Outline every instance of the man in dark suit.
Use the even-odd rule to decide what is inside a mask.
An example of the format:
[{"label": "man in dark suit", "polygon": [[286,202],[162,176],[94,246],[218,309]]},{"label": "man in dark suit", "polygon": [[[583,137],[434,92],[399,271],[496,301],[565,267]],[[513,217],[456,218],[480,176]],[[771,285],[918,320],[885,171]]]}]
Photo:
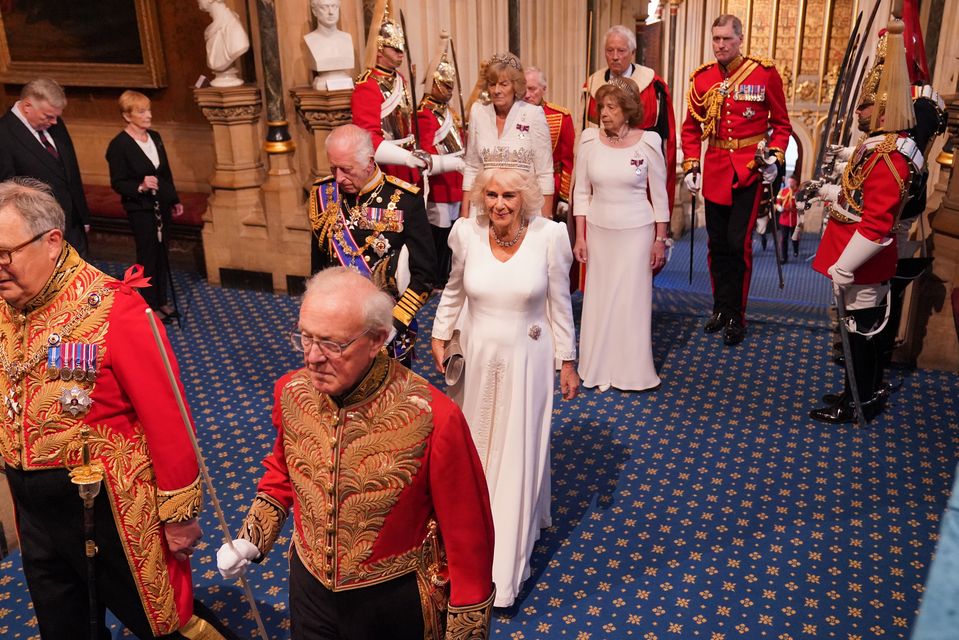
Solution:
[{"label": "man in dark suit", "polygon": [[89,229],[90,213],[85,198],[75,151],[67,129],[60,117],[67,103],[65,93],[58,83],[50,79],[40,78],[25,84],[20,99],[0,120],[0,181],[16,176],[32,177],[48,184],[66,216],[65,239],[85,258],[88,249],[86,233]]}]

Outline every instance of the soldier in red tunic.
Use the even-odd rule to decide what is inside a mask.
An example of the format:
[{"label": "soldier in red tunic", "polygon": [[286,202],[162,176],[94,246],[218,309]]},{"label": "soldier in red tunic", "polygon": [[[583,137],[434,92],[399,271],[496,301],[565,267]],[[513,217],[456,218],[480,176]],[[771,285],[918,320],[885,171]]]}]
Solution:
[{"label": "soldier in red tunic", "polygon": [[659,134],[663,142],[663,150],[667,168],[666,185],[670,212],[673,208],[676,177],[676,127],[669,89],[665,81],[650,68],[633,63],[636,47],[636,39],[633,31],[622,25],[615,25],[608,30],[604,39],[604,53],[608,66],[592,73],[585,85],[587,118],[590,126],[599,126],[599,114],[595,100],[596,91],[613,77],[626,77],[634,81],[638,87],[644,116],[638,128],[653,130]]},{"label": "soldier in red tunic", "polygon": [[574,150],[575,132],[571,114],[567,108],[545,101],[544,96],[547,89],[547,83],[545,75],[539,68],[527,66],[525,70],[526,85],[525,102],[542,107],[549,127],[553,153],[555,193],[554,219],[564,221],[568,219]]},{"label": "soldier in red tunic", "polygon": [[438,52],[427,69],[425,89],[428,93],[421,102],[416,115],[418,123],[422,149],[432,155],[433,165],[429,180],[429,192],[427,196],[427,210],[437,261],[436,288],[444,288],[451,268],[451,254],[447,243],[452,224],[459,216],[463,197],[462,189],[464,162],[462,158],[465,151],[465,134],[462,123],[449,106],[456,84],[457,75],[449,49],[449,34],[443,30]]},{"label": "soldier in red tunic", "polygon": [[797,257],[799,253],[799,237],[797,233],[801,233],[801,225],[795,197],[798,182],[795,176],[790,176],[785,187],[777,194],[775,209],[779,216],[781,251],[783,262],[788,262],[788,242],[792,239],[793,256]]},{"label": "soldier in red tunic", "polygon": [[[866,78],[857,110],[860,130],[868,135],[856,146],[843,172],[838,195],[827,207],[829,221],[812,265],[815,270],[831,278],[836,297],[844,302],[849,318],[839,320],[847,325],[852,362],[845,364],[854,377],[864,416],[869,421],[881,412],[887,394],[882,384],[883,372],[881,330],[888,320],[890,281],[896,273],[898,255],[895,229],[914,178],[923,170],[924,160],[920,147],[906,133],[916,122],[908,85],[898,87],[888,81],[885,93],[879,89],[884,66],[896,52],[890,43],[885,63],[875,65]],[[827,406],[809,412],[813,419],[833,423],[853,422],[857,418],[848,372],[842,394],[828,394],[824,399]],[[899,36],[898,55],[902,55],[902,40]]]},{"label": "soldier in red tunic", "polygon": [[380,0],[376,9],[367,47],[367,69],[357,78],[351,100],[352,122],[368,131],[373,139],[376,161],[385,172],[414,185],[420,180],[418,170],[429,168],[430,157],[422,153],[414,153],[416,145],[412,121],[414,113],[407,80],[397,70],[405,60],[405,36],[400,25],[392,16],[389,0]]},{"label": "soldier in red tunic", "polygon": [[[137,637],[219,638],[221,634],[195,615],[189,558],[202,534],[196,518],[203,503],[197,461],[147,321],[145,301],[135,290],[149,284],[132,267],[122,283],[86,263],[63,238],[64,213],[44,184],[26,177],[0,183],[0,321],[0,395],[5,401],[0,413],[0,452],[16,511],[23,566],[41,636],[51,640],[69,640],[85,636],[92,617],[99,620],[102,637],[110,636],[103,622],[106,607]],[[80,464],[84,441],[94,465],[103,471],[102,487],[93,504],[97,611],[90,612],[83,526],[85,506],[67,470]],[[175,359],[159,328],[176,374]]]},{"label": "soldier in red tunic", "polygon": [[[714,296],[713,312],[703,328],[708,334],[722,330],[725,345],[737,345],[745,336],[745,312],[752,267],[751,239],[764,183],[772,183],[784,168],[784,153],[791,131],[782,81],[772,62],[744,56],[740,52],[743,40],[741,22],[736,16],[725,14],[718,17],[712,24],[712,48],[717,61],[704,64],[691,75],[686,117],[682,127],[683,166],[686,186],[694,195],[702,189],[705,202],[707,231],[709,236],[709,264]],[[766,144],[761,164],[756,160],[757,144]],[[706,148],[701,173],[700,156],[704,144]]]},{"label": "soldier in red tunic", "polygon": [[270,552],[292,507],[293,531],[290,553],[290,619],[293,640],[331,638],[413,640],[455,638],[487,639],[494,592],[492,580],[493,527],[486,481],[463,414],[447,396],[382,351],[390,331],[393,301],[372,283],[346,267],[321,270],[307,283],[297,328],[291,335],[294,348],[304,354],[304,367],[284,376],[276,383],[273,422],[278,432],[273,451],[265,460],[266,471],[233,548],[223,544],[218,553],[218,568],[225,578],[233,578]]}]

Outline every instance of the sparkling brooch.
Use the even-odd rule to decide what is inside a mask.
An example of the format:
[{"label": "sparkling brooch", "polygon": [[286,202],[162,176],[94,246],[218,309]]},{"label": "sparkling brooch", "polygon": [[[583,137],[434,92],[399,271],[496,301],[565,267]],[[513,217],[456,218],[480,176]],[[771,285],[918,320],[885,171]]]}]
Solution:
[{"label": "sparkling brooch", "polygon": [[538,340],[541,335],[542,331],[541,327],[538,325],[531,325],[528,331],[528,336],[534,340]]},{"label": "sparkling brooch", "polygon": [[381,234],[372,241],[371,246],[379,258],[382,257],[388,253],[391,247],[389,240]]},{"label": "sparkling brooch", "polygon": [[63,390],[60,399],[61,407],[74,417],[84,414],[89,410],[92,403],[89,393],[87,390],[74,386]]}]

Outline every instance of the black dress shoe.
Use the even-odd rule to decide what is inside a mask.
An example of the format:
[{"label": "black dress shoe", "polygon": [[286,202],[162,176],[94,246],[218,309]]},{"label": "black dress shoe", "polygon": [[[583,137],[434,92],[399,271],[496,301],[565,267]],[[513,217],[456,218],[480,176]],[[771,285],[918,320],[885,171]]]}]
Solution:
[{"label": "black dress shoe", "polygon": [[705,323],[703,328],[705,333],[714,333],[724,328],[727,323],[727,315],[721,312],[714,312]]},{"label": "black dress shoe", "polygon": [[[815,420],[834,424],[855,423],[857,419],[854,403],[847,394],[842,394],[836,403],[830,406],[811,410],[809,416]],[[862,407],[864,418],[868,422],[875,418],[881,412],[886,397],[880,391],[873,395],[869,400],[862,403]]]},{"label": "black dress shoe", "polygon": [[723,341],[725,345],[730,346],[736,345],[742,342],[746,334],[746,330],[743,324],[738,320],[734,318],[730,318],[725,327],[723,334]]},{"label": "black dress shoe", "polygon": [[[870,400],[881,398],[883,401],[889,398],[892,392],[892,387],[887,383],[883,383],[877,391],[873,395]],[[830,393],[824,394],[821,398],[822,402],[828,405],[834,405],[846,399],[844,394],[836,394]]]}]

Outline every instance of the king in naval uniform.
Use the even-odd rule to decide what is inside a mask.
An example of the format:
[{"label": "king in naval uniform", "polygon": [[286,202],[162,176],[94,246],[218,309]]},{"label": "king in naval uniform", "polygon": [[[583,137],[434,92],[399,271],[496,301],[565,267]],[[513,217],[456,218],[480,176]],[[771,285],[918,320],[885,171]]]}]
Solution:
[{"label": "king in naval uniform", "polygon": [[309,212],[313,233],[312,272],[331,266],[346,266],[366,276],[396,299],[393,315],[396,335],[391,344],[392,355],[407,362],[411,361],[416,328],[415,315],[428,299],[435,282],[436,262],[428,221],[420,189],[398,178],[384,173],[373,159],[373,144],[368,132],[354,125],[344,125],[333,130],[327,139],[327,155],[333,175],[318,180],[310,190]]}]

